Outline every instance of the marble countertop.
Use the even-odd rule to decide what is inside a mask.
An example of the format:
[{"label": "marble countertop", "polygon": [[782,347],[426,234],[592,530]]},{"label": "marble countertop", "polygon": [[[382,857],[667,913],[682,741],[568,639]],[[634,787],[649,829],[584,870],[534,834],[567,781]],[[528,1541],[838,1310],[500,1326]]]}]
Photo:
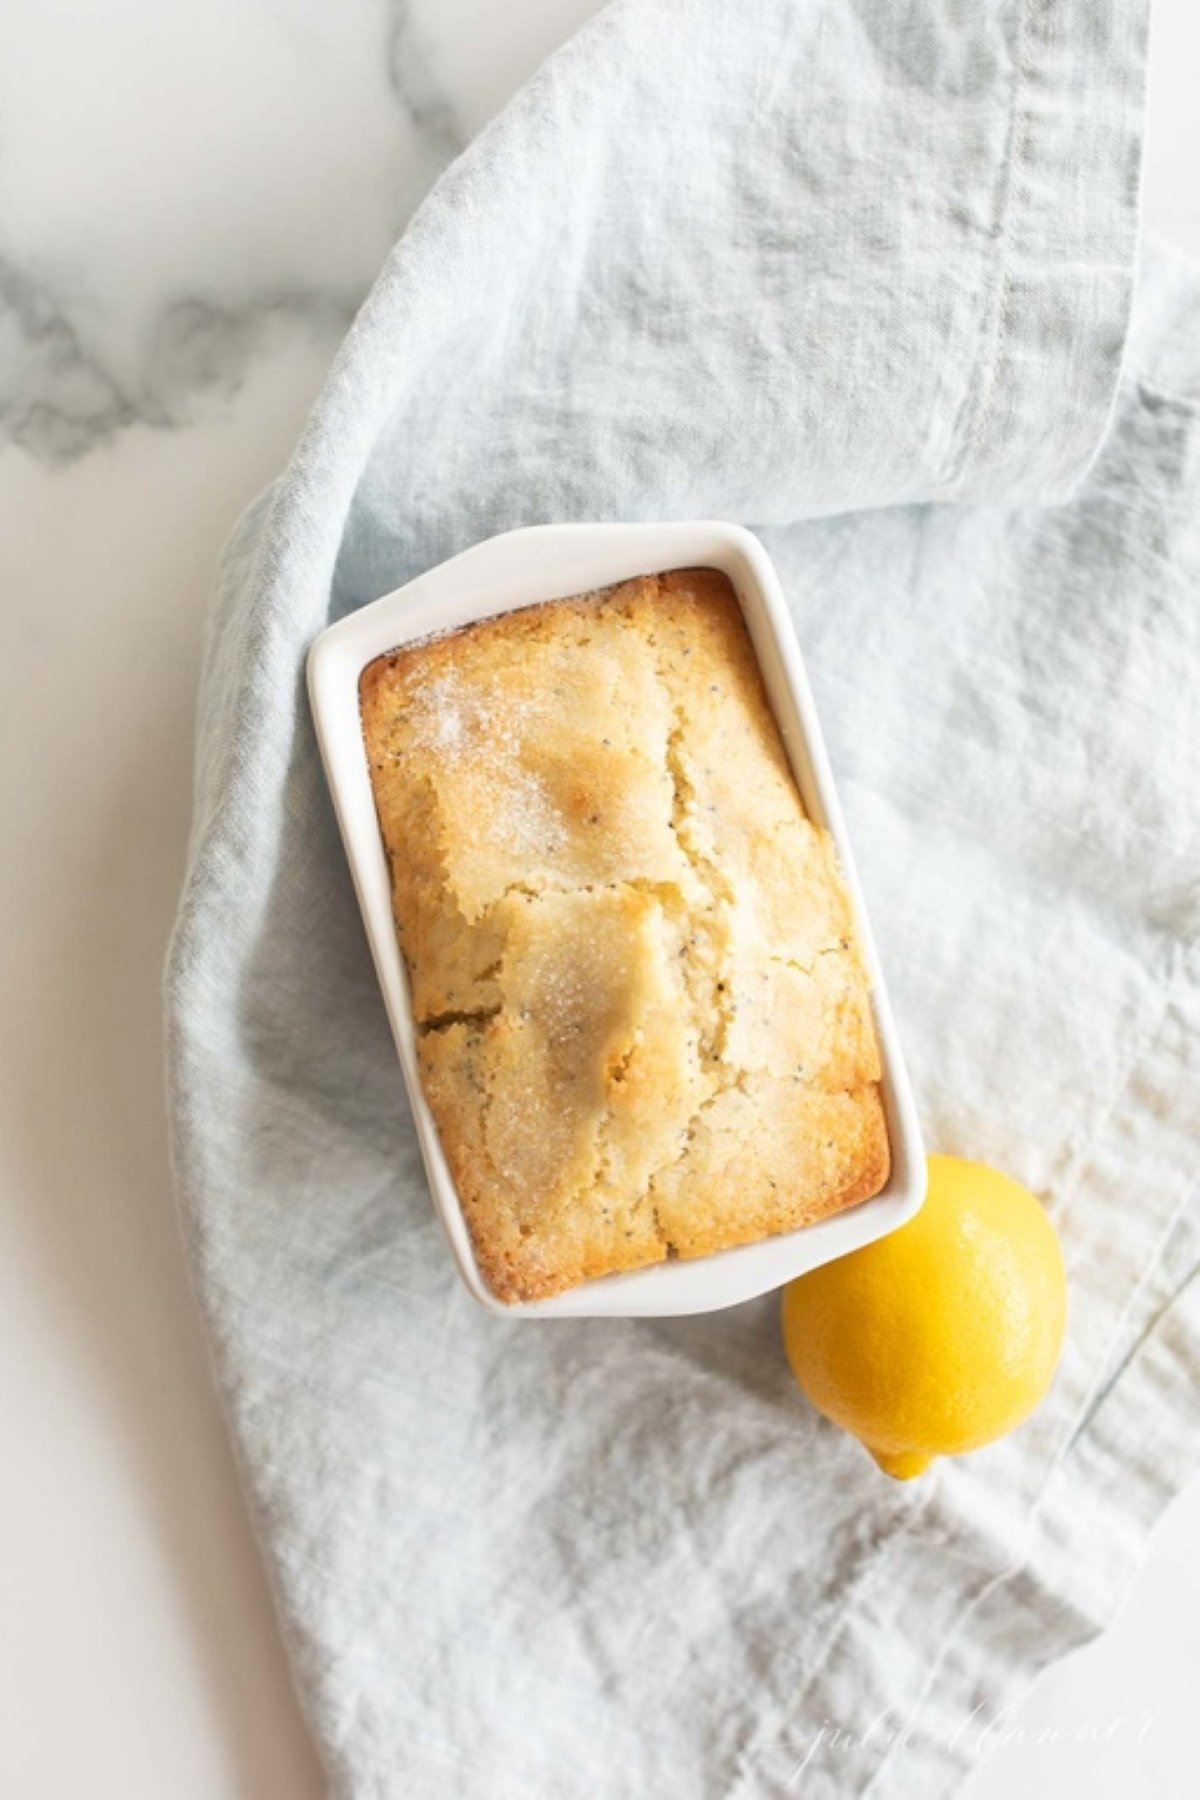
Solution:
[{"label": "marble countertop", "polygon": [[[4,1013],[0,1073],[7,1122],[0,1149],[0,1390],[7,1454],[0,1506],[0,1792],[27,1800],[316,1800],[322,1776],[292,1695],[187,1287],[171,1204],[161,1096],[158,972],[179,884],[187,825],[192,705],[206,589],[217,550],[238,512],[285,459],[343,330],[397,233],[434,176],[547,52],[597,7],[592,0],[339,0],[116,0],[8,0],[0,15],[0,554],[7,631],[2,666]],[[1192,1490],[1165,1520],[1123,1619],[1106,1638],[1053,1669],[1012,1716],[976,1722],[989,1753],[966,1789],[971,1800],[1000,1800],[1019,1781],[1028,1795],[1185,1796],[1194,1791],[1193,1695],[1200,1658],[1200,1491]],[[1150,221],[1200,255],[1200,110],[1193,104],[1200,25],[1192,0],[1159,0],[1146,197]]]}]

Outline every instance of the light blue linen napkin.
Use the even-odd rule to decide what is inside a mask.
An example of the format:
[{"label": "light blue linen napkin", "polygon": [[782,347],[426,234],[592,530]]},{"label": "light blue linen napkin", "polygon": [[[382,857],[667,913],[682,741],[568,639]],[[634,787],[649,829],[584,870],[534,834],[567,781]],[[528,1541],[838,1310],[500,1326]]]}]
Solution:
[{"label": "light blue linen napkin", "polygon": [[[949,1792],[981,1739],[971,1723],[1110,1616],[1154,1516],[1198,1459],[1196,1233],[1185,1202],[1198,1151],[1195,1106],[1200,633],[1200,278],[1159,252],[1148,257],[1123,375],[1133,285],[1145,21],[1142,0],[619,0],[554,58],[440,183],[397,248],[345,346],[291,468],[241,522],[220,572],[201,696],[195,832],[168,983],[172,1128],[186,1230],[225,1394],[295,1666],[337,1793],[408,1800],[906,1794]],[[781,1359],[772,1300],[693,1320],[522,1324],[485,1316],[463,1293],[435,1223],[303,701],[303,656],[323,625],[490,532],[543,519],[731,516],[762,530],[783,575],[817,691],[933,1147],[994,1160],[1043,1194],[1067,1242],[1073,1307],[1062,1373],[1046,1406],[1010,1440],[899,1487],[801,1401]]]}]

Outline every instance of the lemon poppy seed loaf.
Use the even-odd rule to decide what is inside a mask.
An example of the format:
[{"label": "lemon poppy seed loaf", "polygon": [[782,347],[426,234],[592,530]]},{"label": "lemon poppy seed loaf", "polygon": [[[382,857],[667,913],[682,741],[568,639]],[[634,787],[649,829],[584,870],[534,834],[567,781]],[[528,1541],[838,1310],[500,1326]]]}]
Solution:
[{"label": "lemon poppy seed loaf", "polygon": [[605,592],[533,606],[376,658],[360,679],[363,730],[416,1022],[421,1075],[486,1281],[503,1300],[540,1298],[594,1277],[743,1243],[814,1220],[878,1192],[890,1169],[878,1050],[852,914],[828,835],[805,816],[732,587],[717,571],[689,570],[631,580]]}]

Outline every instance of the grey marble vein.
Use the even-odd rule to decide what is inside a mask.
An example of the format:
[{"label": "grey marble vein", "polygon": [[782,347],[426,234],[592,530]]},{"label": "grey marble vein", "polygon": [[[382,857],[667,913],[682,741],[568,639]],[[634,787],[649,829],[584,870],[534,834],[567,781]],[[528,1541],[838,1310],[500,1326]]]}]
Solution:
[{"label": "grey marble vein", "polygon": [[47,460],[67,460],[106,438],[137,417],[136,408],[98,358],[85,347],[63,304],[7,258],[0,258],[0,435]]},{"label": "grey marble vein", "polygon": [[228,398],[239,390],[250,362],[296,324],[333,343],[345,329],[357,302],[307,290],[266,291],[238,304],[196,295],[166,301],[150,321],[135,379],[121,376],[101,348],[89,343],[80,321],[88,316],[87,295],[64,297],[8,260],[0,257],[0,440],[17,444],[41,460],[53,463],[73,461],[135,422],[167,429],[192,422],[200,398]]},{"label": "grey marble vein", "polygon": [[[192,423],[205,401],[236,395],[252,362],[300,329],[332,347],[343,334],[368,286],[369,272],[348,279],[345,270],[331,267],[329,284],[281,280],[268,269],[250,272],[243,283],[215,272],[211,284],[190,279],[184,292],[154,296],[142,330],[136,332],[129,353],[130,323],[102,280],[45,272],[8,246],[0,258],[0,442],[14,443],[45,462],[68,463],[137,423],[166,429]],[[382,48],[390,91],[415,140],[399,168],[382,172],[384,188],[395,191],[396,231],[431,180],[461,150],[468,136],[437,73],[434,51],[414,0],[387,0]],[[229,286],[245,286],[245,294],[230,299]]]},{"label": "grey marble vein", "polygon": [[418,19],[418,9],[413,0],[389,0],[388,75],[391,89],[429,149],[446,162],[462,151],[468,138],[444,83],[438,79],[431,47]]}]

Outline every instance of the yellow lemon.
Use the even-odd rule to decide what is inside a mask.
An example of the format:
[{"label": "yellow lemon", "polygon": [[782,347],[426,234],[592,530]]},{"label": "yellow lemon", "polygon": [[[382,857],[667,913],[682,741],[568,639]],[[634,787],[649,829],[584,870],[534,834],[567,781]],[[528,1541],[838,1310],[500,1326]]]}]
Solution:
[{"label": "yellow lemon", "polygon": [[981,1164],[946,1156],[932,1156],[926,1202],[916,1217],[886,1237],[797,1278],[782,1291],[782,1327],[787,1356],[800,1387],[819,1410],[858,1438],[888,1474],[904,1480],[923,1472],[936,1455],[967,1452],[1006,1433],[1031,1413],[1049,1387],[1059,1357],[1066,1316],[1065,1270],[1057,1233],[1037,1199],[1015,1180]]}]

